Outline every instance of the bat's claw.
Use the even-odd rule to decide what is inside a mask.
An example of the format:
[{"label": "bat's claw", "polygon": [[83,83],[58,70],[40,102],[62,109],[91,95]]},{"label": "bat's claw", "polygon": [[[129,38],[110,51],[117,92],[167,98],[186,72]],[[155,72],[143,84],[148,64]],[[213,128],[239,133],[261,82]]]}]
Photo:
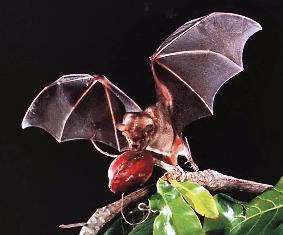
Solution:
[{"label": "bat's claw", "polygon": [[186,161],[185,164],[189,163],[190,164],[190,168],[194,171],[196,172],[199,171],[199,167],[197,165],[194,161]]},{"label": "bat's claw", "polygon": [[191,164],[191,168],[195,171],[199,171],[199,167],[193,162],[193,164]]},{"label": "bat's claw", "polygon": [[191,169],[192,169],[197,172],[198,170],[199,172],[199,167],[197,165],[194,161],[192,157],[192,156],[188,142],[187,138],[185,136],[184,138],[184,144],[186,148],[185,149],[186,153],[185,155],[187,159],[186,163],[184,164],[190,163],[190,165]]}]

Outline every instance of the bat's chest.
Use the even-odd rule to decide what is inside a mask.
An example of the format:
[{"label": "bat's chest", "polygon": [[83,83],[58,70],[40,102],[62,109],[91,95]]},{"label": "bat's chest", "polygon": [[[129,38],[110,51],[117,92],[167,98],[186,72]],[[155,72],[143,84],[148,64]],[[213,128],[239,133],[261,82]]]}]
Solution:
[{"label": "bat's chest", "polygon": [[160,103],[156,103],[155,105],[149,107],[144,111],[147,113],[151,116],[154,121],[156,129],[156,131],[148,145],[148,149],[151,149],[163,154],[170,155],[175,136],[173,126],[172,128],[172,123],[168,108]]},{"label": "bat's chest", "polygon": [[164,123],[164,125],[160,126],[159,126],[158,130],[153,137],[149,144],[149,147],[154,150],[164,154],[166,155],[170,155],[170,154],[174,140],[174,131],[172,127],[173,126],[168,123]]}]

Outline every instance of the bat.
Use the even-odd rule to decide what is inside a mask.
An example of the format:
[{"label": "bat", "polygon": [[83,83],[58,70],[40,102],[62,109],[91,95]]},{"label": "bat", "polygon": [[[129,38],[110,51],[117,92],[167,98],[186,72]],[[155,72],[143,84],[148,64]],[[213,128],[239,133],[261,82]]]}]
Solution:
[{"label": "bat", "polygon": [[206,116],[213,115],[213,103],[216,93],[225,82],[243,70],[242,54],[244,46],[249,37],[261,29],[260,24],[249,18],[236,14],[219,12],[210,14],[187,22],[170,35],[158,48],[150,58],[150,66],[155,84],[157,102],[143,110],[129,97],[121,90],[113,84],[103,75],[75,74],[63,76],[43,89],[36,97],[28,109],[22,121],[22,128],[37,126],[47,131],[59,142],[77,139],[90,139],[97,150],[108,156],[113,156],[98,147],[97,142],[101,142],[114,148],[121,152],[127,150],[138,151],[149,150],[162,155],[162,161],[175,166],[178,162],[178,156],[185,156],[193,169],[198,171],[198,166],[193,160],[187,140],[182,134],[184,127],[196,120]]}]

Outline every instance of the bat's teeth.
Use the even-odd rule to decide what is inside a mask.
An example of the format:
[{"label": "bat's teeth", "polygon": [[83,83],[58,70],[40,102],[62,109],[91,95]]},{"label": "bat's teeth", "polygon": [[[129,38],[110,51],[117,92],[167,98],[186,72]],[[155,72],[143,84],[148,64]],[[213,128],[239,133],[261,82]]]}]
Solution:
[{"label": "bat's teeth", "polygon": [[136,145],[132,145],[132,149],[135,150],[139,147]]}]

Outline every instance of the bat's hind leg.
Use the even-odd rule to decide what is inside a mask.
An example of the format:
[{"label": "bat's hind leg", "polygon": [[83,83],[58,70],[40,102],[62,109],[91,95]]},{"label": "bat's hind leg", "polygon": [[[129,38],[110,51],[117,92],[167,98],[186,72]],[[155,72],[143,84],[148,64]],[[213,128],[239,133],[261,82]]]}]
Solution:
[{"label": "bat's hind leg", "polygon": [[192,157],[192,156],[188,142],[186,137],[184,137],[184,141],[183,141],[185,149],[185,157],[187,158],[187,162],[185,163],[190,163],[191,167],[194,171],[199,171],[199,167],[197,165],[194,161]]},{"label": "bat's hind leg", "polygon": [[191,168],[195,171],[197,171],[200,169],[194,161],[192,157],[192,156],[188,142],[185,136],[184,138],[183,138],[177,135],[175,139],[174,144],[172,148],[172,156],[176,156],[175,157],[177,163],[177,159],[178,155],[181,155],[186,157],[187,158],[187,162],[185,163],[190,163]]}]

